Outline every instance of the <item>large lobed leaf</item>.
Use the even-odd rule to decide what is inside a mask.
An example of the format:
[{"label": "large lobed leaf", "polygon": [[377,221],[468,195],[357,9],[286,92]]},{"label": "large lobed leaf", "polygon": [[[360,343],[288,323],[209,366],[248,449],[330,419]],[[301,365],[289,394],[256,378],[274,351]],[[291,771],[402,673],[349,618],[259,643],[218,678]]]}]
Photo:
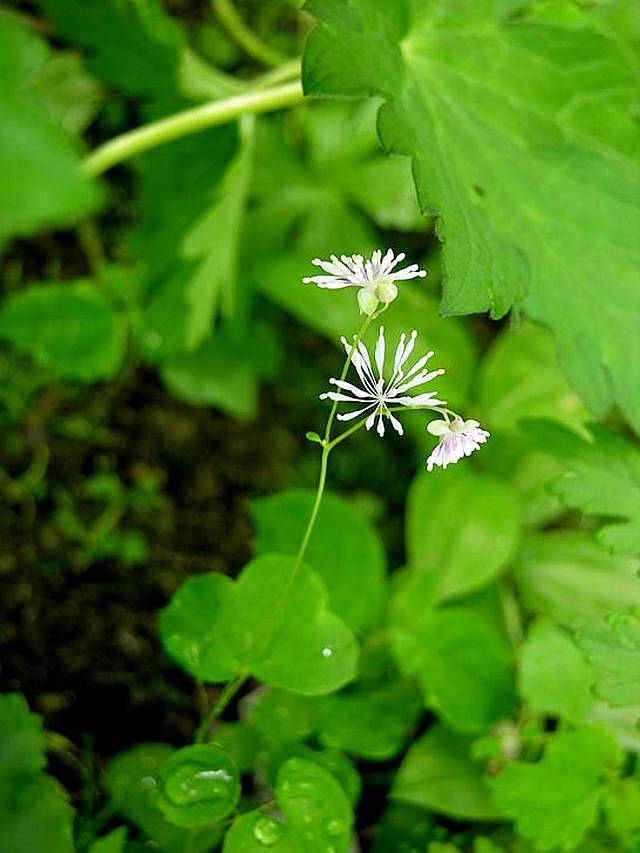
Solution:
[{"label": "large lobed leaf", "polygon": [[553,483],[553,490],[567,506],[602,516],[621,520],[601,527],[598,533],[599,540],[612,551],[640,556],[640,452],[630,442],[596,425],[591,426],[592,440],[586,440],[565,427],[546,420],[537,420],[526,423],[526,431],[546,453],[556,458],[566,473]]},{"label": "large lobed leaf", "polygon": [[381,95],[386,101],[379,115],[380,140],[388,150],[413,156],[415,177],[422,208],[437,214],[445,274],[443,308],[449,314],[489,310],[498,317],[517,304],[554,331],[566,375],[591,409],[601,415],[616,401],[635,426],[640,428],[640,336],[636,333],[640,306],[640,240],[640,173],[634,160],[638,150],[638,130],[631,113],[635,89],[632,72],[622,59],[615,42],[580,21],[571,27],[559,18],[508,13],[505,5],[494,0],[432,0],[421,4],[392,0],[308,0],[307,9],[320,21],[307,43],[302,77],[307,94],[325,96]]}]

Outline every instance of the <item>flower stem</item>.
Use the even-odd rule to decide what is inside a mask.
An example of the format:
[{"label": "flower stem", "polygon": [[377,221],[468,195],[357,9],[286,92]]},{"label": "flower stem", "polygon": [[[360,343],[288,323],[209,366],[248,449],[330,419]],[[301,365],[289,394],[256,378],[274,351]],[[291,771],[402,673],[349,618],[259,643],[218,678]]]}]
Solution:
[{"label": "flower stem", "polygon": [[100,146],[86,158],[83,164],[84,171],[91,176],[97,176],[115,165],[140,153],[199,131],[235,120],[244,115],[268,112],[295,104],[304,99],[301,82],[296,80],[278,86],[248,92],[198,106],[123,133]]},{"label": "flower stem", "polygon": [[287,59],[281,53],[267,45],[248,27],[240,16],[230,0],[213,0],[213,7],[220,21],[229,33],[248,55],[267,66],[277,66]]},{"label": "flower stem", "polygon": [[[298,550],[290,574],[276,603],[256,643],[257,646],[265,642],[283,609],[298,574],[315,525],[325,489],[329,455],[334,446],[361,427],[365,419],[339,436],[333,442],[329,439],[338,403],[334,401],[326,423],[322,448],[319,478],[314,503]],[[205,739],[213,722],[224,710],[248,678],[247,673],[240,673],[235,679],[227,683],[219,697],[206,714],[196,734],[196,742],[200,743]],[[351,350],[346,359],[340,379],[345,378],[355,350],[373,318],[368,316],[355,336]]]}]

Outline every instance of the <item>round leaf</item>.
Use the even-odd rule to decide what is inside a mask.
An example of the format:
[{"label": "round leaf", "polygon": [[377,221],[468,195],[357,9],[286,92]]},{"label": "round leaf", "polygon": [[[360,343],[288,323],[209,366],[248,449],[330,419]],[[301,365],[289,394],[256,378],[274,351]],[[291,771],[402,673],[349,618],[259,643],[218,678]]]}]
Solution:
[{"label": "round leaf", "polygon": [[[385,593],[385,558],[380,538],[371,524],[347,502],[335,495],[327,494],[323,499],[305,555],[305,562],[318,573],[325,583],[329,593],[331,609],[355,630],[373,627],[380,619]],[[297,553],[315,498],[313,491],[291,490],[253,501],[253,513],[257,527],[257,547],[258,552],[275,551],[292,554]]]},{"label": "round leaf", "polygon": [[352,810],[343,788],[330,773],[313,762],[298,758],[291,758],[283,764],[278,775],[276,790],[277,801],[289,827],[298,834],[309,853],[326,853],[330,846],[338,853],[346,853],[349,846],[353,821]]},{"label": "round leaf", "polygon": [[459,467],[451,470],[420,474],[414,481],[410,490],[407,509],[407,548],[410,565],[418,570],[436,573],[441,598],[449,598],[467,593],[489,583],[504,569],[513,552],[519,531],[520,513],[515,495],[506,484],[474,471],[467,467]]},{"label": "round leaf", "polygon": [[217,822],[230,814],[234,809],[240,795],[240,785],[238,772],[232,757],[214,744],[199,744],[183,748],[173,753],[160,767],[161,788],[157,804],[168,820],[179,826],[191,828]]},{"label": "round leaf", "polygon": [[481,766],[472,760],[470,752],[472,741],[468,738],[454,733],[437,724],[410,748],[397,773],[391,795],[393,799],[413,804],[460,819],[471,820],[492,820],[500,817],[500,811],[494,803],[489,789],[484,780]]}]

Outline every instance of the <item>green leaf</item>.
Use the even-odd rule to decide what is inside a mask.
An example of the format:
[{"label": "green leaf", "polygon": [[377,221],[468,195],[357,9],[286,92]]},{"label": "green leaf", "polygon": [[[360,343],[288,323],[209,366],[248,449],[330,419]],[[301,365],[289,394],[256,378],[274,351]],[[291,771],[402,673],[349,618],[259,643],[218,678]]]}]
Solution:
[{"label": "green leaf", "polygon": [[471,759],[471,740],[436,724],[409,749],[396,775],[391,793],[392,799],[416,805],[462,820],[494,820],[501,817],[501,811],[494,803],[489,789],[484,780],[481,766]]},{"label": "green leaf", "polygon": [[244,722],[224,722],[219,724],[209,736],[209,742],[217,745],[232,757],[240,773],[249,773],[255,765],[257,756],[261,747],[261,740],[259,735],[252,726]]},{"label": "green leaf", "polygon": [[125,338],[121,321],[113,306],[92,282],[80,280],[69,284],[45,284],[31,286],[8,297],[0,309],[0,337],[11,342],[18,350],[31,356],[38,365],[49,368],[56,376],[90,382],[114,376],[120,366],[124,353]]},{"label": "green leaf", "polygon": [[96,840],[89,849],[88,853],[125,853],[127,831],[127,827],[119,827],[106,835]]},{"label": "green leaf", "polygon": [[237,818],[226,837],[223,849],[224,853],[258,853],[267,847],[279,853],[297,853],[303,849],[306,853],[326,853],[329,849],[339,853],[346,853],[349,848],[353,818],[351,807],[339,782],[326,770],[315,763],[301,758],[290,758],[281,766],[275,789],[276,801],[284,821],[257,811],[248,813]]},{"label": "green leaf", "polygon": [[238,816],[224,838],[223,853],[263,853],[266,846],[275,853],[299,853],[301,843],[297,835],[276,818],[265,814],[263,811],[252,811]]},{"label": "green leaf", "polygon": [[554,491],[566,505],[584,512],[622,520],[602,527],[598,533],[599,542],[615,552],[640,555],[640,452],[623,438],[595,425],[589,427],[594,439],[587,441],[565,428],[547,421],[531,421],[526,426],[527,432],[545,452],[555,457],[568,472],[554,484]]},{"label": "green leaf", "polygon": [[372,761],[385,761],[395,756],[402,748],[422,711],[422,701],[416,688],[411,682],[392,679],[380,684],[363,684],[318,700],[318,715],[317,728],[319,740],[327,746],[337,748],[357,757]]},{"label": "green leaf", "polygon": [[530,626],[527,638],[520,651],[519,672],[519,693],[534,713],[554,715],[575,722],[583,721],[596,702],[590,688],[594,678],[591,669],[585,662],[569,635],[549,622],[542,620]]},{"label": "green leaf", "polygon": [[399,662],[405,672],[414,674],[418,677],[427,706],[435,710],[453,728],[467,732],[480,731],[489,725],[509,715],[513,709],[515,700],[510,649],[503,637],[487,619],[469,608],[461,607],[447,607],[425,615],[421,623],[408,629],[400,622],[392,625],[391,630]]},{"label": "green leaf", "polygon": [[159,772],[161,786],[157,802],[159,808],[169,821],[179,826],[189,828],[198,827],[218,822],[232,813],[240,796],[240,782],[237,768],[231,756],[215,744],[196,744],[175,751],[160,765]]},{"label": "green leaf", "polygon": [[605,795],[604,806],[607,828],[617,836],[621,843],[621,849],[630,851],[636,849],[640,840],[640,784],[637,776],[629,778],[617,779]]},{"label": "green leaf", "polygon": [[219,827],[187,830],[174,825],[165,819],[157,804],[160,787],[159,771],[163,763],[176,751],[167,744],[152,743],[139,745],[112,758],[107,765],[105,772],[105,783],[110,805],[114,812],[140,829],[142,833],[164,853],[183,853],[188,836],[190,849],[197,853],[208,853],[220,836]]},{"label": "green leaf", "polygon": [[266,326],[254,326],[249,340],[237,339],[225,328],[217,330],[213,336],[205,340],[196,351],[179,355],[162,363],[160,367],[160,372],[164,382],[174,396],[191,404],[215,406],[234,416],[244,418],[256,416],[259,377],[272,378],[278,363],[278,351],[272,334]]},{"label": "green leaf", "polygon": [[[385,596],[386,578],[385,555],[379,536],[373,526],[349,503],[336,495],[325,493],[305,555],[305,561],[320,575],[328,590],[331,609],[356,631],[374,627],[380,620]],[[275,551],[292,554],[297,553],[315,498],[313,491],[290,490],[255,500],[252,504],[252,512],[257,528],[256,550],[260,552]]]},{"label": "green leaf", "polygon": [[184,38],[176,22],[166,13],[160,0],[146,0],[133,4],[119,0],[93,0],[89,3],[78,0],[37,0],[37,4],[54,24],[59,35],[84,48],[87,54],[86,63],[88,68],[103,81],[129,96],[140,98],[167,98],[177,94],[180,51]]},{"label": "green leaf", "polygon": [[408,563],[411,567],[421,572],[430,572],[436,575],[440,597],[446,599],[464,594],[488,584],[504,569],[513,553],[519,532],[520,513],[515,496],[507,485],[462,465],[450,470],[419,474],[413,482],[409,493],[406,518]]},{"label": "green leaf", "polygon": [[636,427],[640,425],[640,386],[630,379],[629,363],[637,364],[640,356],[636,319],[640,310],[640,246],[637,236],[640,225],[640,175],[634,162],[638,149],[638,130],[632,114],[636,83],[613,41],[585,26],[502,15],[494,0],[435,0],[427,5],[379,0],[344,0],[330,4],[312,0],[305,7],[320,20],[307,42],[303,68],[304,91],[313,96],[382,96],[386,101],[379,115],[379,132],[384,149],[414,157],[414,173],[422,209],[437,213],[445,273],[443,309],[448,314],[490,310],[499,317],[513,305],[523,304],[531,317],[551,327],[558,341],[560,360],[572,384],[595,413],[602,414],[616,401]]},{"label": "green leaf", "polygon": [[421,851],[425,849],[427,842],[433,838],[434,828],[434,818],[422,808],[399,802],[393,802],[385,810],[376,832],[372,850],[376,853],[391,853],[399,849]]},{"label": "green leaf", "polygon": [[549,491],[549,484],[563,472],[560,464],[541,450],[537,449],[525,436],[492,431],[491,440],[484,446],[481,461],[483,468],[488,473],[508,483],[515,493],[522,511],[522,524],[528,528],[539,528],[560,517],[565,513],[565,509],[559,499]]},{"label": "green leaf", "polygon": [[179,252],[184,259],[195,264],[185,289],[185,298],[187,306],[186,331],[187,350],[194,350],[210,334],[212,325],[219,313],[228,318],[232,314],[235,304],[235,281],[237,269],[239,242],[242,231],[242,222],[251,172],[253,153],[253,118],[249,116],[241,120],[241,141],[237,154],[228,166],[215,192],[213,201],[205,213],[192,226],[183,239]]},{"label": "green leaf", "polygon": [[165,648],[192,676],[205,681],[224,681],[241,672],[249,672],[261,681],[306,695],[322,694],[336,690],[354,677],[357,658],[357,645],[352,633],[341,620],[327,609],[327,593],[320,579],[306,565],[301,565],[292,582],[295,559],[284,555],[264,554],[248,564],[236,582],[214,573],[190,578],[175,595],[160,617],[160,632]]},{"label": "green leaf", "polygon": [[520,418],[551,418],[565,423],[569,426],[579,426],[587,417],[584,407],[568,385],[560,370],[555,353],[555,341],[547,329],[526,322],[502,332],[495,340],[480,366],[478,376],[478,400],[483,419],[489,430],[516,432]]},{"label": "green leaf", "polygon": [[601,729],[585,727],[574,731],[564,731],[557,734],[550,740],[543,757],[537,764],[514,763],[506,766],[491,783],[496,802],[505,813],[515,820],[518,833],[526,839],[533,841],[539,850],[576,849],[588,831],[597,821],[599,804],[604,790],[602,775],[616,766],[619,757],[616,745],[610,736]]},{"label": "green leaf", "polygon": [[350,843],[353,815],[349,802],[341,785],[328,771],[313,762],[298,758],[290,758],[280,769],[276,785],[276,799],[288,825],[299,837],[305,849],[311,851],[326,851],[331,844],[338,853],[347,851]]},{"label": "green leaf", "polygon": [[78,157],[40,98],[34,83],[48,59],[48,50],[39,38],[16,22],[14,18],[0,11],[0,122],[2,126],[2,140],[0,147],[0,249],[7,240],[16,235],[27,235],[46,227],[69,225],[89,212],[98,200],[96,188],[81,171]]},{"label": "green leaf", "polygon": [[34,82],[50,113],[58,124],[67,134],[78,135],[91,125],[99,110],[103,96],[103,92],[97,81],[85,71],[80,56],[71,52],[56,52],[39,68]]},{"label": "green leaf", "polygon": [[585,624],[576,633],[576,642],[588,661],[596,670],[596,690],[598,695],[614,706],[640,705],[640,616],[638,612],[609,614],[604,622]]},{"label": "green leaf", "polygon": [[584,533],[566,530],[534,535],[525,540],[513,568],[514,576],[522,603],[527,610],[547,616],[562,626],[573,628],[585,621],[597,621],[609,613],[633,605],[640,606],[640,585],[637,578],[637,560],[610,554]]},{"label": "green leaf", "polygon": [[247,701],[246,719],[266,743],[281,743],[300,742],[305,740],[315,731],[315,705],[311,699],[281,690],[260,687]]},{"label": "green leaf", "polygon": [[45,850],[49,853],[73,853],[73,811],[58,783],[43,772],[46,765],[45,748],[45,736],[39,718],[30,713],[25,700],[19,694],[2,694],[0,698],[0,849],[9,853]]}]

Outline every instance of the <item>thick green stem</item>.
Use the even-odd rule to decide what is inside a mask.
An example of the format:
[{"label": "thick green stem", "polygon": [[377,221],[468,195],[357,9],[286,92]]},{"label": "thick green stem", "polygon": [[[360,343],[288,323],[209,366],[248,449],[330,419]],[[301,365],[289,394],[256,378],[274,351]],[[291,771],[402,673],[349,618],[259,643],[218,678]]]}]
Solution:
[{"label": "thick green stem", "polygon": [[277,66],[285,61],[286,57],[263,42],[244,22],[230,0],[213,0],[213,7],[219,19],[229,33],[248,55],[267,66]]},{"label": "thick green stem", "polygon": [[88,174],[94,176],[101,174],[113,166],[145,151],[194,133],[235,120],[246,114],[257,114],[280,109],[299,102],[304,98],[300,80],[278,86],[249,92],[192,108],[125,133],[101,145],[84,160],[83,167]]}]

